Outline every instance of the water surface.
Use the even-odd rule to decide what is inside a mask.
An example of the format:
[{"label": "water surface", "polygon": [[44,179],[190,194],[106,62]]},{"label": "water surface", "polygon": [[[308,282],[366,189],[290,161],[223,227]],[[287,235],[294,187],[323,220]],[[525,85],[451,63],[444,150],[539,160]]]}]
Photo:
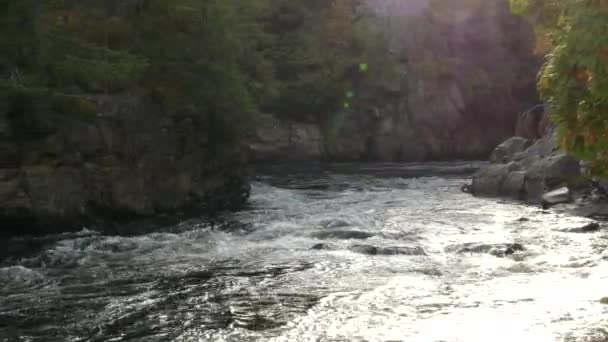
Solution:
[{"label": "water surface", "polygon": [[474,198],[459,191],[472,168],[468,163],[432,164],[342,165],[309,168],[278,165],[261,171],[254,183],[249,207],[224,218],[222,224],[191,220],[144,235],[112,236],[84,229],[77,233],[2,241],[4,259],[0,263],[0,341],[427,341],[431,342],[532,341],[608,341],[608,306],[599,301],[608,295],[608,234],[602,231],[586,234],[565,233],[563,229],[578,227],[588,220],[507,201]]}]

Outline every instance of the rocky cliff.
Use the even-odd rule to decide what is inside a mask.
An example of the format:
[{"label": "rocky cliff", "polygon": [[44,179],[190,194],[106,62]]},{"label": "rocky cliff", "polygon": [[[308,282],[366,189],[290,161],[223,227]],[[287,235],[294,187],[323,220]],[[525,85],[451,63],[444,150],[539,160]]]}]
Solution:
[{"label": "rocky cliff", "polygon": [[296,156],[300,159],[407,161],[486,158],[495,146],[514,134],[519,113],[538,103],[535,87],[535,78],[540,62],[533,54],[534,32],[524,21],[510,13],[507,1],[497,0],[486,1],[462,0],[438,1],[426,0],[406,1],[381,1],[367,0],[360,11],[364,15],[378,16],[383,24],[390,54],[394,57],[395,63],[382,81],[370,85],[365,74],[355,77],[352,110],[342,111],[327,121],[316,125],[285,120],[260,128],[253,139],[252,150],[255,159],[279,159]]},{"label": "rocky cliff", "polygon": [[108,96],[91,96],[88,100],[98,108],[89,114],[80,108],[73,107],[70,114],[60,113],[51,107],[16,113],[7,107],[0,111],[0,234],[36,232],[77,228],[98,222],[127,220],[164,214],[200,214],[238,206],[246,199],[248,188],[237,151],[215,150],[211,143],[205,121],[198,115],[187,114],[168,116],[163,113],[161,107],[138,95],[123,94]]}]

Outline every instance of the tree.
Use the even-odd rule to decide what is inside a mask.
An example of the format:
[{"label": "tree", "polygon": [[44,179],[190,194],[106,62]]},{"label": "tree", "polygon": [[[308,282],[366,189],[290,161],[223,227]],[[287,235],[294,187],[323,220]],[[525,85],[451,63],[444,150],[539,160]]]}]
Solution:
[{"label": "tree", "polygon": [[590,174],[608,176],[608,36],[605,31],[608,26],[608,3],[604,0],[513,0],[512,6],[519,13],[525,14],[534,20],[541,34],[547,34],[551,39],[551,48],[546,61],[540,72],[538,85],[542,96],[551,106],[554,120],[558,124],[563,145],[569,151],[589,162]]}]

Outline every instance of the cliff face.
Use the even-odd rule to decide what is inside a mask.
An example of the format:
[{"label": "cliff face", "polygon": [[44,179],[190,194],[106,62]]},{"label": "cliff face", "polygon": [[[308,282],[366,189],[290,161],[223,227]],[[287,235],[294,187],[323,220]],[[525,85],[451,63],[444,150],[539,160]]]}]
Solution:
[{"label": "cliff face", "polygon": [[248,196],[248,189],[237,152],[226,151],[218,152],[211,149],[205,123],[194,115],[167,116],[156,106],[144,100],[141,96],[125,94],[109,96],[93,96],[89,99],[98,105],[97,114],[85,115],[75,108],[73,115],[55,113],[51,108],[33,111],[26,115],[13,114],[8,110],[0,111],[0,204],[0,234],[34,232],[38,233],[69,228],[79,228],[83,225],[109,220],[113,221],[154,216],[158,214],[205,213],[240,205]]},{"label": "cliff face", "polygon": [[[383,18],[390,53],[394,58],[395,64],[379,84],[369,84],[366,74],[354,78],[354,97],[351,110],[340,113],[328,123],[319,124],[316,129],[308,124],[286,122],[258,130],[253,153],[259,159],[280,159],[287,151],[304,159],[411,161],[485,158],[501,142],[514,134],[519,113],[538,103],[535,82],[540,60],[533,54],[534,31],[521,19],[511,14],[506,1],[496,0],[488,1],[458,0],[442,1],[419,0],[406,2],[369,0],[361,9],[363,15],[374,15]],[[304,129],[310,133],[290,140],[291,132]],[[322,137],[321,147],[310,153],[318,136]],[[286,145],[290,148],[273,148]]]}]

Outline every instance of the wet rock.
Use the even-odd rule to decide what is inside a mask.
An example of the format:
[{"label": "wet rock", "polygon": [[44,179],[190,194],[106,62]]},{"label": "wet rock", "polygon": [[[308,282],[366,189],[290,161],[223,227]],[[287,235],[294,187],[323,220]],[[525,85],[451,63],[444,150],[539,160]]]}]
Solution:
[{"label": "wet rock", "polygon": [[519,117],[516,125],[515,134],[516,136],[528,139],[538,139],[546,132],[549,117],[547,107],[545,104],[539,104],[523,112]]},{"label": "wet rock", "polygon": [[225,221],[217,224],[213,224],[213,229],[215,230],[233,234],[238,235],[245,235],[251,233],[255,230],[255,226],[251,223],[245,223],[233,220]]},{"label": "wet rock", "polygon": [[310,248],[313,250],[332,250],[336,248],[332,245],[325,243],[317,243]]},{"label": "wet rock", "polygon": [[485,253],[493,255],[498,257],[502,257],[514,254],[516,252],[525,250],[522,244],[516,243],[482,244],[484,243],[465,243],[465,244],[450,246],[446,248],[446,251],[451,252],[455,252],[460,254],[465,253]]},{"label": "wet rock", "polygon": [[469,184],[464,184],[461,188],[461,192],[466,193],[470,193],[472,192],[471,185]]},{"label": "wet rock", "polygon": [[[97,106],[99,116],[89,117],[76,112],[71,115],[57,115],[52,112],[5,121],[0,113],[0,156],[0,235],[37,234],[80,230],[83,226],[104,225],[165,216],[199,216],[240,208],[250,194],[244,157],[237,149],[215,154],[208,149],[208,125],[203,121],[181,116],[170,116],[146,97],[133,93],[107,95],[91,95],[91,99]],[[20,147],[16,152],[13,147],[17,142]]]},{"label": "wet rock", "polygon": [[608,305],[608,297],[604,297],[600,299],[600,303],[606,305]]},{"label": "wet rock", "polygon": [[587,233],[599,231],[601,227],[599,223],[595,222],[591,222],[580,227],[564,229],[559,231],[573,233]]},{"label": "wet rock", "polygon": [[563,203],[568,203],[571,199],[571,193],[568,187],[564,187],[545,193],[542,197],[542,205],[546,208],[553,205]]},{"label": "wet rock", "polygon": [[495,148],[490,158],[490,162],[497,163],[506,163],[512,160],[515,155],[522,152],[531,145],[531,142],[527,139],[517,136],[508,139]]},{"label": "wet rock", "polygon": [[327,228],[337,228],[346,227],[351,225],[350,223],[344,220],[338,219],[333,219],[329,220],[325,220],[319,223],[324,227]]},{"label": "wet rock", "polygon": [[556,185],[564,183],[569,184],[581,176],[581,169],[579,160],[570,155],[568,155],[562,152],[560,152],[555,155],[549,157],[544,160],[544,172],[545,180],[548,186],[553,187]]},{"label": "wet rock", "polygon": [[471,193],[476,196],[498,196],[501,192],[503,183],[512,169],[516,168],[516,164],[494,164],[480,170],[473,176],[471,188]]},{"label": "wet rock", "polygon": [[402,246],[380,247],[369,245],[358,244],[356,245],[351,245],[348,249],[353,252],[369,255],[401,255],[418,256],[422,256],[427,255],[425,251],[420,247]]},{"label": "wet rock", "polygon": [[513,171],[508,174],[504,180],[501,186],[500,195],[509,197],[517,199],[523,199],[525,195],[524,185],[525,183],[525,172],[521,171]]},{"label": "wet rock", "polygon": [[312,237],[320,239],[342,239],[346,240],[349,239],[353,239],[362,240],[370,238],[374,236],[374,234],[369,232],[354,230],[325,230],[323,231],[316,232],[312,234]]},{"label": "wet rock", "polygon": [[44,276],[37,272],[25,267],[21,266],[13,266],[5,268],[0,268],[0,290],[7,290],[11,288],[28,287],[37,285],[45,281]]},{"label": "wet rock", "polygon": [[517,137],[509,139],[499,146],[491,158],[491,164],[479,170],[473,177],[472,194],[476,196],[503,196],[511,198],[526,200],[527,202],[539,204],[543,203],[552,204],[563,203],[571,198],[562,194],[551,194],[551,198],[543,199],[548,189],[554,189],[558,187],[576,187],[580,184],[581,168],[579,161],[572,156],[567,154],[559,149],[558,136],[554,129],[550,129],[546,135],[531,145],[525,139]]}]

